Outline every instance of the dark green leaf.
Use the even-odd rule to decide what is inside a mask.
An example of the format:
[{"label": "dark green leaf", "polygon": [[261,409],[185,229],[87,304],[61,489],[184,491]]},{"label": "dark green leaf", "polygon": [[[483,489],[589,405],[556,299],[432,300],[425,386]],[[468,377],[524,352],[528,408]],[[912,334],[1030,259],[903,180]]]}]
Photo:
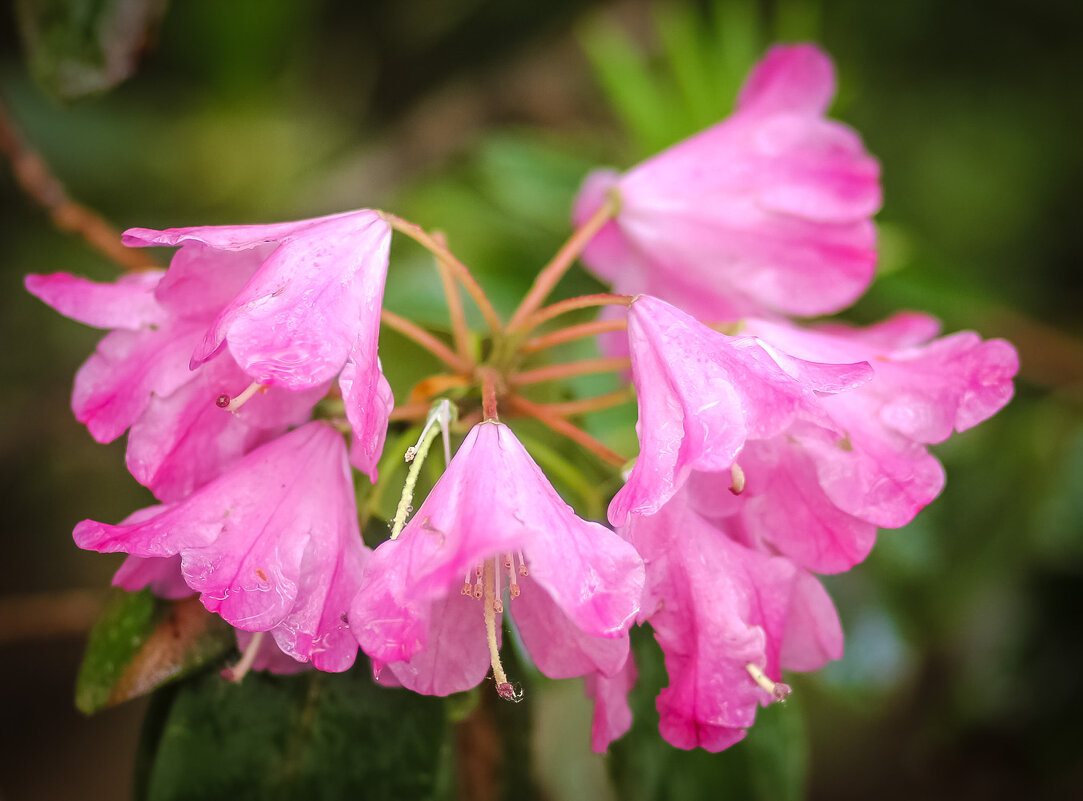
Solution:
[{"label": "dark green leaf", "polygon": [[177,688],[158,730],[144,732],[157,740],[154,756],[143,772],[145,786],[136,789],[138,797],[152,801],[223,798],[240,799],[408,799],[412,801],[448,797],[451,783],[449,730],[442,700],[376,685],[361,666],[341,675],[311,671],[286,678],[251,672],[240,684],[231,684],[212,672]]},{"label": "dark green leaf", "polygon": [[32,74],[41,87],[59,99],[73,100],[105,91],[133,74],[140,54],[145,48],[165,10],[167,0],[17,0],[16,11]]},{"label": "dark green leaf", "polygon": [[235,645],[231,631],[218,617],[207,612],[195,597],[173,602],[157,599],[148,589],[134,594],[118,590],[92,631],[77,681],[75,699],[77,708],[88,714],[147,693],[212,661],[220,658]]}]

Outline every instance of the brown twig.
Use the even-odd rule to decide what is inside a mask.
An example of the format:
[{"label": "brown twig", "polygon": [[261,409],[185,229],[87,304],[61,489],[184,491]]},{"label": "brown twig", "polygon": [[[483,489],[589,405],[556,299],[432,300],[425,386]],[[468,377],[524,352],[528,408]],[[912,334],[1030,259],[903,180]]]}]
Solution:
[{"label": "brown twig", "polygon": [[97,213],[70,198],[43,158],[26,143],[1,102],[0,104],[0,149],[10,161],[15,179],[24,192],[47,211],[53,223],[58,229],[79,235],[93,248],[121,266],[125,271],[139,271],[160,267],[141,251],[123,247],[119,232]]}]

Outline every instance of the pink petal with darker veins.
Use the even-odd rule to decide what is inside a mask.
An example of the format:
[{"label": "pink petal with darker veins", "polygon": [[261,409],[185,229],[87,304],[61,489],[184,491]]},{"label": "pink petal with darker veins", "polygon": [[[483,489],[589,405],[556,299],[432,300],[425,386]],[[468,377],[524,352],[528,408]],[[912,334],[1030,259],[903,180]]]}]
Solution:
[{"label": "pink petal with darker veins", "polygon": [[[127,245],[181,245],[183,251],[194,246],[198,253],[181,256],[184,278],[173,281],[161,294],[163,302],[170,300],[170,289],[179,294],[200,266],[211,270],[219,261],[232,267],[228,283],[232,286],[256,258],[251,253],[268,254],[241,289],[224,306],[191,357],[193,367],[214,356],[225,342],[244,371],[259,383],[301,391],[324,383],[340,372],[359,336],[376,343],[391,230],[377,211],[362,210],[297,222],[250,226],[181,228],[157,232],[137,228],[126,232],[124,240]],[[248,262],[237,268],[240,253]]]},{"label": "pink petal with darker veins", "polygon": [[163,271],[152,270],[123,276],[114,283],[99,283],[64,273],[25,276],[25,285],[28,291],[65,316],[94,327],[112,329],[140,330],[159,324],[166,315],[155,299],[154,290],[163,276]]},{"label": "pink petal with darker veins", "polygon": [[249,453],[229,471],[179,503],[163,506],[155,516],[131,524],[112,526],[88,520],[78,524],[73,535],[78,546],[105,552],[123,551],[140,557],[181,555],[185,583],[200,593],[203,604],[236,627],[251,631],[272,631],[279,646],[296,658],[311,659],[317,664],[326,650],[329,669],[339,669],[351,659],[342,632],[346,596],[356,584],[364,558],[358,528],[354,493],[344,444],[337,433],[325,425],[312,422]]},{"label": "pink petal with darker veins", "polygon": [[868,364],[816,364],[796,359],[748,337],[730,337],[711,330],[676,308],[649,296],[640,296],[631,304],[628,321],[628,337],[639,410],[640,453],[628,479],[609,507],[609,520],[615,525],[623,525],[629,514],[654,514],[682,485],[693,470],[717,472],[729,469],[748,439],[761,439],[781,433],[799,414],[810,419],[823,419],[819,396],[857,387],[872,375]]},{"label": "pink petal with darker veins", "polygon": [[180,501],[196,489],[217,477],[251,450],[285,432],[289,426],[303,423],[309,418],[312,408],[326,392],[326,386],[298,393],[274,388],[258,393],[234,413],[218,407],[215,400],[222,394],[237,395],[245,388],[249,380],[227,353],[192,372],[188,382],[169,395],[152,397],[144,412],[131,427],[126,455],[128,468],[137,481],[150,488],[161,501]]},{"label": "pink petal with darker veins", "polygon": [[811,45],[774,46],[747,81],[733,116],[663,152],[618,177],[610,172],[589,176],[575,207],[574,220],[580,225],[600,206],[606,189],[614,189],[622,200],[619,213],[584,250],[585,263],[622,293],[652,293],[708,319],[729,320],[748,315],[796,314],[809,315],[833,312],[856,300],[871,280],[876,259],[875,230],[870,219],[880,205],[879,168],[850,128],[821,118],[834,92],[834,72],[828,57]]},{"label": "pink petal with darker veins", "polygon": [[[483,602],[459,594],[465,580],[486,560],[495,558],[498,572],[504,573],[504,555],[524,554],[531,579],[520,586],[524,594],[510,601],[512,616],[522,615],[523,637],[543,672],[572,676],[588,670],[617,670],[627,652],[627,630],[638,609],[643,578],[641,561],[633,549],[605,527],[579,519],[558,495],[506,425],[491,421],[474,426],[432,491],[396,540],[385,542],[377,549],[351,611],[352,626],[364,652],[390,666],[401,683],[437,692],[483,677],[488,660]],[[436,632],[434,621],[437,608],[446,619]],[[547,638],[554,626],[563,633],[560,641]],[[451,675],[442,678],[434,673],[447,669]],[[463,657],[447,657],[452,649]]]},{"label": "pink petal with darker veins", "polygon": [[[641,619],[648,620],[664,653],[669,683],[657,699],[662,736],[677,747],[720,750],[740,740],[753,721],[757,705],[772,700],[748,672],[751,664],[777,682],[782,651],[803,667],[815,661],[814,643],[823,642],[823,655],[835,644],[819,597],[807,584],[807,575],[786,558],[761,553],[741,545],[692,510],[683,494],[674,497],[657,515],[633,518],[623,532],[645,558],[648,582]],[[817,624],[817,634],[787,631],[792,614]],[[787,651],[786,638],[794,640]]]}]

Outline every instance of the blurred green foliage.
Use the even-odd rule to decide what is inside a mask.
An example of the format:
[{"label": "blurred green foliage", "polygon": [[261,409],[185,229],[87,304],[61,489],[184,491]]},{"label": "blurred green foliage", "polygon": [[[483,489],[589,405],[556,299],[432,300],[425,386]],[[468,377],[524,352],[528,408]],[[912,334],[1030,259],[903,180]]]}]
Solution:
[{"label": "blurred green foliage", "polygon": [[[1083,6],[1051,0],[1022,9],[1006,0],[982,2],[625,2],[599,9],[522,2],[384,3],[173,2],[152,50],[130,81],[91,102],[57,108],[32,85],[10,29],[0,70],[3,103],[74,195],[126,228],[286,219],[363,206],[382,206],[444,234],[505,313],[566,235],[570,201],[581,178],[595,165],[626,167],[726,114],[749,64],[776,38],[818,40],[836,57],[840,93],[833,113],[859,130],[884,169],[880,277],[847,317],[864,323],[907,307],[929,310],[950,330],[970,328],[1016,341],[1024,361],[1018,396],[1000,416],[938,448],[950,479],[944,494],[904,530],[884,533],[867,563],[827,582],[847,631],[847,656],[819,674],[795,678],[795,704],[765,710],[747,741],[718,756],[674,752],[652,738],[652,697],[665,680],[654,643],[637,631],[643,679],[636,693],[637,726],[608,760],[620,798],[854,798],[1063,798],[1082,793],[1083,692],[1075,678],[1083,647],[1076,631],[1083,594],[1083,331],[1075,195],[1083,175],[1080,38]],[[0,405],[7,526],[5,595],[104,585],[119,562],[74,549],[68,533],[81,516],[116,521],[151,500],[123,471],[123,444],[95,445],[66,409],[72,373],[99,337],[26,297],[20,276],[63,269],[106,280],[114,269],[77,241],[59,235],[0,170],[3,366]],[[278,731],[317,690],[352,727],[368,714],[337,705],[368,680],[356,671],[348,676],[254,681],[230,689],[208,674],[159,695],[148,718],[142,778],[148,797],[161,797],[188,760],[229,757],[236,781],[261,774],[254,760],[281,754]],[[602,760],[585,754],[588,734],[582,699],[524,669],[539,722],[532,745],[516,740],[506,782],[569,770],[606,792]],[[0,673],[6,706],[29,723],[3,740],[4,797],[43,797],[48,765],[94,746],[95,730],[83,722],[38,719],[33,694],[67,692],[49,685],[25,689]],[[521,437],[569,502],[599,518],[615,477],[576,447],[523,425]],[[447,325],[440,286],[427,255],[411,244],[395,242],[386,304],[438,331]],[[209,752],[186,734],[208,724],[203,711],[219,704],[234,710],[264,756]],[[388,332],[381,340],[382,360],[399,398],[438,366],[415,346]],[[403,471],[391,457],[375,491],[361,487],[370,515],[366,537],[381,538]],[[619,452],[633,453],[631,405],[580,421]],[[418,782],[435,781],[451,746],[420,740]],[[605,378],[585,377],[539,401],[612,390]],[[562,297],[600,289],[593,277],[575,270],[557,288]],[[0,665],[44,658],[19,643],[5,646]],[[591,345],[574,342],[546,358],[587,358]],[[359,773],[365,772],[356,747],[335,753]],[[392,431],[392,457],[417,431]],[[576,789],[545,784],[552,796],[574,798]],[[523,725],[525,716],[503,722],[505,733]],[[105,752],[116,766],[131,756]]]}]

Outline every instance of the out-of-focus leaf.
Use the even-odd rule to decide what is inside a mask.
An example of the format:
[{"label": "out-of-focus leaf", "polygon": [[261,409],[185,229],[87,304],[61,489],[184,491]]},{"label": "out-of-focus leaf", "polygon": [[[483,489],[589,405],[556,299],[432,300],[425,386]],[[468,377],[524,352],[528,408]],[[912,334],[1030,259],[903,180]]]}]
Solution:
[{"label": "out-of-focus leaf", "polygon": [[637,628],[632,631],[634,653],[640,677],[630,696],[634,717],[631,731],[611,746],[611,769],[618,796],[623,801],[693,801],[704,797],[704,788],[713,788],[719,796],[747,801],[799,801],[804,795],[808,748],[803,715],[793,696],[784,704],[775,704],[758,710],[755,723],[743,741],[718,754],[712,754],[699,749],[688,751],[677,750],[657,736],[658,715],[654,699],[667,681],[662,653],[647,628]]},{"label": "out-of-focus leaf", "polygon": [[648,67],[636,47],[626,35],[603,20],[582,28],[579,38],[609,101],[624,127],[635,140],[640,154],[649,154],[668,146],[676,139],[668,112],[671,104],[667,99],[668,91]]},{"label": "out-of-focus leaf", "polygon": [[35,79],[44,90],[62,100],[75,100],[110,89],[130,76],[134,71],[139,57],[154,33],[166,7],[166,0],[17,0],[16,12],[31,71]]},{"label": "out-of-focus leaf", "polygon": [[220,618],[206,611],[196,597],[171,602],[158,599],[148,589],[133,594],[118,590],[92,631],[77,681],[75,697],[76,707],[89,714],[147,693],[204,665],[223,656],[234,644],[231,630]]},{"label": "out-of-focus leaf", "polygon": [[211,672],[176,689],[158,727],[149,727],[145,735],[156,740],[143,749],[149,764],[141,771],[146,785],[137,788],[137,797],[150,801],[223,798],[295,799],[421,799],[448,798],[453,784],[448,757],[451,748],[442,700],[376,685],[365,668],[359,667],[341,675],[314,671],[283,677],[252,673],[235,685]]}]

